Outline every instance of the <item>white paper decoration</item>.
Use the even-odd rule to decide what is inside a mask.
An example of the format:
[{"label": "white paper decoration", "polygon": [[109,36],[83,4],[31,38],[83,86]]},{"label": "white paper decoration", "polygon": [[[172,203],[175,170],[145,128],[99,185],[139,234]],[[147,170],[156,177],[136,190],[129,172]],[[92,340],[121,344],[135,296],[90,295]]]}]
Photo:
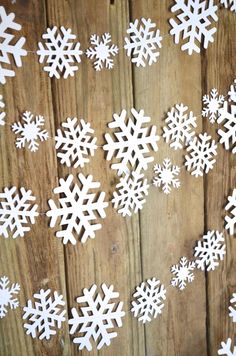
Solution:
[{"label": "white paper decoration", "polygon": [[195,268],[195,262],[191,261],[188,261],[186,257],[181,257],[179,264],[174,265],[171,267],[171,271],[174,275],[174,276],[171,281],[171,285],[180,289],[180,290],[184,290],[186,288],[187,284],[188,283],[192,282],[194,279],[194,275],[192,272]]},{"label": "white paper decoration", "polygon": [[225,208],[225,209],[228,213],[229,214],[225,216],[225,223],[226,221],[225,229],[228,230],[228,231],[230,235],[234,235],[236,226],[236,189],[234,189],[232,195],[227,197],[228,201],[228,202]]},{"label": "white paper decoration", "polygon": [[17,283],[12,284],[9,286],[10,281],[8,277],[4,276],[0,278],[0,318],[4,318],[8,312],[7,308],[14,309],[16,309],[19,305],[19,300],[14,296],[19,293],[20,289],[20,285]]},{"label": "white paper decoration", "polygon": [[204,104],[202,112],[202,116],[204,117],[208,117],[209,120],[212,124],[216,122],[217,119],[219,114],[219,110],[222,106],[224,102],[224,96],[218,94],[218,90],[214,88],[210,91],[210,94],[208,95],[204,95],[203,98],[203,104]]},{"label": "white paper decoration", "polygon": [[169,194],[171,192],[172,188],[179,188],[180,186],[180,182],[178,178],[176,177],[178,176],[180,172],[180,168],[178,166],[172,165],[172,164],[169,158],[165,158],[161,166],[161,164],[156,164],[154,167],[154,171],[155,175],[153,179],[153,185],[157,187],[162,187],[162,189],[165,194]]}]

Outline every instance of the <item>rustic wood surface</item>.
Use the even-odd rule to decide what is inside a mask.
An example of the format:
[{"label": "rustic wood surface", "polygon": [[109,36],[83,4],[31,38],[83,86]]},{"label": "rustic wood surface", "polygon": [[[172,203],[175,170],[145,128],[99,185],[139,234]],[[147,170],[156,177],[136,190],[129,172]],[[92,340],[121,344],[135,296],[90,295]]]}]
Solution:
[{"label": "rustic wood surface", "polygon": [[[236,291],[236,241],[225,233],[227,246],[227,256],[216,270],[207,274],[197,271],[195,280],[183,293],[169,286],[171,276],[169,268],[178,261],[181,256],[192,258],[195,241],[209,229],[224,229],[224,207],[227,197],[235,186],[235,157],[219,145],[216,166],[204,179],[192,177],[185,169],[181,169],[181,189],[173,191],[169,197],[151,185],[146,204],[141,212],[129,218],[121,218],[110,205],[102,229],[97,232],[95,240],[89,240],[86,244],[64,245],[55,236],[56,229],[49,229],[49,219],[41,213],[25,238],[11,239],[1,238],[0,259],[0,276],[6,275],[14,282],[20,282],[20,307],[14,311],[9,311],[6,318],[0,320],[0,356],[87,355],[86,351],[78,351],[69,335],[67,323],[50,341],[42,341],[26,336],[23,326],[22,309],[28,299],[42,287],[60,291],[65,296],[69,317],[71,308],[76,306],[75,298],[81,294],[83,288],[102,283],[113,284],[124,302],[125,316],[123,326],[109,347],[98,351],[94,348],[90,355],[139,356],[215,356],[222,340],[235,335],[235,328],[228,314],[228,304],[232,293]],[[56,157],[53,138],[43,142],[36,153],[15,149],[15,136],[10,129],[10,124],[19,120],[20,114],[26,110],[43,115],[46,119],[46,127],[51,138],[67,117],[78,117],[89,121],[95,130],[99,145],[104,144],[104,134],[114,112],[120,112],[123,108],[129,111],[133,106],[137,109],[143,109],[157,127],[160,136],[166,113],[171,106],[183,102],[197,115],[198,131],[206,130],[217,140],[216,127],[201,117],[201,97],[214,87],[225,95],[236,74],[235,52],[236,14],[224,9],[218,10],[219,20],[214,43],[199,55],[187,56],[168,34],[171,0],[16,0],[16,4],[8,0],[1,0],[8,12],[14,12],[27,40],[25,47],[29,52],[27,57],[23,58],[23,68],[16,68],[16,77],[7,79],[7,83],[0,88],[6,103],[7,125],[0,129],[0,188],[13,185],[30,189],[36,197],[40,213],[48,209],[47,200],[53,196],[52,190],[58,183],[58,179],[72,173],[75,177],[80,170],[62,166]],[[119,54],[115,59],[115,69],[95,72],[90,61],[84,55],[79,70],[72,78],[56,80],[48,77],[34,52],[46,28],[52,25],[69,27],[77,34],[83,50],[88,48],[90,34],[110,32],[113,40],[120,48]],[[163,36],[163,47],[157,63],[147,68],[133,68],[123,48],[123,40],[130,21],[142,17],[150,17],[159,27]],[[129,312],[130,302],[135,286],[143,280],[155,276],[167,287],[167,298],[162,315],[144,327]],[[102,149],[98,149],[95,155],[82,171],[86,174],[91,173],[110,199],[118,178],[106,160]],[[183,166],[184,151],[172,151],[162,138],[158,143],[159,149],[154,155],[156,162],[161,162],[166,157],[170,157],[176,164]],[[147,178],[152,181],[152,163],[147,172]]]}]

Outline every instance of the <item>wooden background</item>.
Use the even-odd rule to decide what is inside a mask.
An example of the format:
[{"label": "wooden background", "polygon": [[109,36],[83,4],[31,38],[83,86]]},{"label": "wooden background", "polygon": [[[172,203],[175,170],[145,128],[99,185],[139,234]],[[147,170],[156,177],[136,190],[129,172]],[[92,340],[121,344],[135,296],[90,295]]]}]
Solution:
[{"label": "wooden background", "polygon": [[[22,308],[35,292],[42,288],[60,291],[66,299],[68,311],[76,305],[75,298],[81,294],[83,288],[95,283],[99,285],[103,282],[114,285],[124,303],[126,314],[122,328],[118,330],[118,337],[112,341],[111,346],[98,352],[94,348],[90,355],[145,356],[193,356],[216,355],[221,341],[234,336],[235,328],[228,314],[228,304],[232,293],[236,291],[236,241],[225,233],[227,245],[227,255],[218,269],[207,274],[197,271],[195,281],[182,293],[171,287],[167,288],[167,298],[162,316],[143,327],[129,312],[131,296],[135,286],[146,278],[157,277],[167,287],[171,279],[170,266],[176,263],[182,255],[192,259],[194,243],[209,229],[223,230],[224,205],[227,197],[235,186],[235,157],[219,145],[217,160],[213,171],[203,178],[194,178],[185,169],[181,170],[181,189],[175,190],[167,196],[151,185],[147,202],[141,213],[128,218],[121,218],[109,205],[102,229],[96,233],[96,238],[83,245],[78,242],[75,246],[62,244],[55,236],[56,229],[49,229],[49,219],[43,215],[39,216],[31,230],[24,238],[12,239],[1,238],[0,257],[0,275],[7,275],[14,282],[20,282],[20,307],[15,312],[9,311],[6,318],[0,320],[0,356],[63,355],[87,355],[87,351],[79,352],[69,336],[67,323],[50,341],[40,341],[25,335],[23,327]],[[206,51],[190,56],[180,50],[180,45],[174,45],[172,36],[168,36],[171,0],[16,0],[15,5],[9,0],[2,0],[7,12],[14,12],[27,40],[25,48],[30,51],[36,51],[38,42],[48,26],[69,26],[77,36],[84,50],[88,48],[90,34],[110,32],[114,43],[120,47],[113,71],[95,72],[90,61],[84,55],[79,69],[74,78],[62,79],[50,79],[38,62],[37,54],[30,52],[23,60],[23,67],[16,69],[16,78],[8,78],[1,91],[5,98],[8,124],[18,121],[25,109],[46,117],[46,127],[52,137],[62,121],[69,117],[81,117],[90,122],[98,138],[98,144],[104,144],[104,135],[113,113],[133,107],[144,110],[158,128],[159,136],[164,123],[165,114],[172,105],[183,102],[197,115],[198,131],[205,130],[217,139],[216,126],[201,118],[201,97],[214,87],[226,95],[236,73],[235,51],[236,14],[224,9],[218,11],[219,18],[215,40]],[[15,149],[15,136],[7,125],[0,130],[0,187],[16,185],[31,189],[36,197],[40,212],[48,210],[47,200],[53,196],[52,189],[57,186],[59,177],[66,177],[68,173],[77,174],[80,169],[67,169],[57,161],[53,138],[42,144],[36,153]],[[149,17],[156,23],[163,36],[163,46],[158,63],[146,68],[137,68],[132,65],[123,48],[124,38],[130,21],[141,17]],[[110,169],[110,162],[105,161],[103,149],[98,149],[95,156],[83,170],[84,174],[92,173],[110,199],[117,182],[116,172]],[[164,158],[170,157],[174,163],[182,166],[184,151],[174,152],[161,138],[158,152],[154,154],[156,163],[161,163]],[[151,181],[153,165],[149,165],[147,176]]]}]

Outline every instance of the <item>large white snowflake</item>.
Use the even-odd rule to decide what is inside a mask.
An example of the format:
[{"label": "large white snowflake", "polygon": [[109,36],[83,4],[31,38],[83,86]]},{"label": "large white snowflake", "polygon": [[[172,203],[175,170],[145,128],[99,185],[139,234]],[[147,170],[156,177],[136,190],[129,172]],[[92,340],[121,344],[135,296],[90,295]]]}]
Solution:
[{"label": "large white snowflake", "polygon": [[195,260],[196,266],[198,269],[210,271],[215,269],[219,264],[218,260],[223,260],[224,256],[226,253],[226,247],[224,243],[224,238],[223,234],[217,231],[208,231],[206,235],[203,236],[203,241],[198,241],[197,245],[194,250],[194,256],[199,258]]},{"label": "large white snowflake", "polygon": [[144,197],[148,195],[148,190],[149,186],[147,183],[147,179],[143,179],[144,175],[134,171],[130,175],[126,174],[125,176],[120,178],[120,182],[116,185],[117,191],[113,192],[113,197],[112,202],[114,205],[114,209],[118,209],[118,213],[122,214],[124,218],[126,215],[131,216],[133,211],[136,213],[143,208],[143,205],[146,201]]},{"label": "large white snowflake", "polygon": [[4,188],[4,192],[0,193],[0,234],[7,238],[9,237],[9,231],[13,232],[13,238],[22,237],[24,236],[25,232],[30,231],[29,223],[33,224],[35,223],[35,219],[39,214],[37,211],[38,205],[31,205],[31,201],[35,201],[35,197],[31,195],[31,190],[26,191],[23,187],[17,192],[17,187],[8,188]]},{"label": "large white snowflake", "polygon": [[127,111],[123,109],[120,115],[116,114],[113,115],[114,121],[108,124],[109,128],[117,129],[112,136],[107,133],[105,135],[106,143],[103,147],[104,151],[108,151],[106,159],[110,161],[114,155],[120,162],[111,165],[111,168],[117,170],[119,175],[130,172],[130,168],[139,172],[142,169],[146,170],[148,166],[148,163],[153,161],[153,157],[148,155],[150,148],[156,151],[158,150],[157,143],[159,137],[156,133],[156,126],[147,127],[144,125],[150,121],[150,117],[145,117],[143,109],[139,112],[132,108],[131,111],[133,118],[127,118]]},{"label": "large white snowflake", "polygon": [[234,101],[232,102],[236,103],[236,78],[233,83],[233,84],[230,85],[230,89],[228,93],[229,99],[229,101]]},{"label": "large white snowflake", "polygon": [[31,335],[33,339],[34,338],[39,337],[40,340],[45,339],[49,340],[51,336],[56,334],[55,328],[61,328],[62,323],[65,319],[66,310],[63,309],[65,303],[63,300],[63,296],[59,295],[57,291],[54,291],[52,298],[50,289],[44,290],[42,288],[39,292],[34,294],[34,297],[36,300],[34,304],[31,300],[28,300],[27,305],[22,309],[24,310],[23,319],[29,319],[28,322],[30,323],[25,323],[24,326],[27,335]]},{"label": "large white snowflake", "polygon": [[235,324],[236,322],[236,293],[233,293],[233,295],[231,299],[230,300],[230,304],[231,302],[232,306],[229,306],[229,316],[232,317],[232,320]]},{"label": "large white snowflake", "polygon": [[0,126],[4,126],[5,124],[5,120],[6,112],[4,111],[5,105],[4,100],[3,102],[3,97],[4,96],[0,95]]},{"label": "large white snowflake", "polygon": [[236,13],[236,0],[220,0],[221,2],[221,4],[223,4],[225,8],[229,8],[231,11],[235,11]]},{"label": "large white snowflake", "polygon": [[180,187],[180,183],[179,179],[174,177],[179,175],[180,169],[178,166],[172,165],[170,159],[166,158],[164,160],[162,165],[158,164],[157,163],[154,167],[154,172],[157,176],[154,176],[153,183],[156,187],[161,187],[162,185],[162,189],[165,194],[169,194],[171,191],[173,185],[174,188],[178,188]]},{"label": "large white snowflake", "polygon": [[[221,342],[221,349],[218,350],[218,355],[235,356],[236,356],[236,346],[233,346],[231,338],[228,338],[226,342],[225,344],[225,342]],[[231,352],[231,347],[233,348]]]},{"label": "large white snowflake", "polygon": [[22,65],[21,57],[26,56],[28,52],[22,48],[25,42],[25,37],[20,37],[16,42],[15,36],[11,31],[20,31],[22,26],[15,22],[14,23],[15,14],[11,13],[7,15],[4,7],[0,5],[0,83],[5,85],[6,81],[6,77],[12,77],[16,75],[14,70],[3,67],[3,65],[7,64],[11,65],[10,56],[14,58],[15,63],[17,67],[21,67]]},{"label": "large white snowflake", "polygon": [[166,298],[166,290],[159,280],[156,280],[156,278],[152,278],[147,280],[146,282],[142,282],[141,285],[136,287],[136,290],[133,296],[136,299],[132,301],[132,307],[130,311],[134,313],[134,317],[138,317],[138,320],[144,322],[142,323],[150,322],[152,318],[156,318],[158,314],[161,314],[164,306],[164,302],[163,302]]},{"label": "large white snowflake", "polygon": [[230,235],[234,235],[235,228],[236,222],[236,189],[234,189],[232,195],[233,196],[228,196],[228,203],[225,208],[226,211],[228,211],[229,215],[226,215],[225,217],[226,227],[225,225],[226,230],[228,230]]},{"label": "large white snowflake", "polygon": [[170,19],[170,24],[172,28],[169,33],[174,36],[174,40],[176,44],[179,44],[181,34],[185,43],[181,47],[182,51],[186,50],[190,56],[194,51],[200,53],[201,44],[203,39],[203,47],[206,49],[210,43],[214,41],[213,35],[217,31],[217,27],[213,27],[212,21],[219,21],[216,13],[218,8],[217,5],[214,5],[214,0],[175,0],[175,5],[172,6],[171,11],[174,12],[178,12],[177,19],[177,23],[174,19]]},{"label": "large white snowflake", "polygon": [[24,121],[23,125],[21,122],[14,123],[12,126],[12,130],[15,134],[19,134],[21,137],[17,138],[16,141],[16,147],[19,148],[26,147],[26,143],[27,144],[30,151],[35,152],[38,150],[39,144],[36,140],[44,141],[48,139],[48,132],[45,130],[41,130],[41,127],[45,125],[44,124],[45,120],[44,120],[43,116],[37,114],[34,120],[34,115],[27,111],[23,113],[22,118],[23,122]]},{"label": "large white snowflake", "polygon": [[67,167],[73,166],[75,168],[80,167],[84,167],[85,163],[90,162],[88,157],[89,153],[92,157],[97,146],[96,143],[96,138],[92,136],[94,132],[89,123],[86,123],[82,118],[77,125],[77,118],[68,118],[66,122],[62,123],[63,130],[58,129],[55,138],[56,143],[55,148],[59,151],[56,155],[60,158],[60,162],[67,165]]},{"label": "large white snowflake", "polygon": [[75,307],[71,309],[72,317],[69,321],[69,325],[71,325],[70,334],[74,334],[76,332],[81,333],[81,336],[73,338],[73,342],[79,345],[79,351],[85,348],[89,351],[92,351],[92,337],[96,343],[97,341],[97,349],[100,350],[104,345],[109,346],[112,339],[116,337],[117,333],[112,330],[109,333],[109,330],[114,328],[114,322],[118,327],[122,327],[122,318],[126,313],[122,310],[123,302],[115,303],[114,298],[119,298],[119,293],[113,291],[114,288],[112,284],[109,288],[106,284],[102,284],[101,288],[103,293],[104,294],[96,293],[97,287],[96,285],[92,285],[90,289],[84,289],[83,292],[84,295],[77,298],[77,302],[82,304],[79,308],[79,314]]},{"label": "large white snowflake", "polygon": [[213,123],[215,122],[218,116],[219,109],[221,108],[223,103],[224,103],[224,97],[223,95],[219,95],[217,89],[213,88],[210,92],[210,95],[204,95],[203,98],[203,103],[205,106],[203,107],[202,114],[203,117],[208,117],[210,122]]},{"label": "large white snowflake", "polygon": [[58,80],[62,74],[65,79],[69,76],[74,76],[74,72],[78,70],[78,66],[73,64],[76,62],[79,63],[81,62],[81,56],[83,52],[80,49],[80,44],[78,41],[75,45],[73,41],[76,39],[76,35],[71,34],[71,29],[66,29],[62,26],[60,30],[55,26],[51,29],[47,27],[47,33],[42,34],[42,37],[45,41],[45,47],[40,41],[38,44],[39,50],[36,52],[39,56],[39,62],[43,63],[46,57],[46,64],[44,67],[44,71],[48,72],[50,77],[55,76]]},{"label": "large white snowflake", "polygon": [[104,33],[101,38],[98,35],[94,34],[90,37],[91,47],[87,49],[86,54],[87,57],[93,59],[95,58],[94,67],[96,71],[100,71],[104,66],[104,64],[107,69],[112,69],[114,65],[114,62],[112,56],[115,56],[118,52],[118,48],[117,46],[113,44],[110,46],[111,39],[111,35],[108,33]]},{"label": "large white snowflake", "polygon": [[179,264],[173,265],[171,268],[171,273],[172,273],[176,276],[171,279],[171,285],[177,287],[181,290],[185,289],[186,285],[194,280],[194,275],[191,271],[195,270],[195,262],[191,261],[188,261],[186,257],[181,257]]},{"label": "large white snowflake", "polygon": [[199,136],[195,136],[192,141],[189,142],[189,146],[187,148],[188,155],[185,155],[185,165],[188,171],[191,171],[191,174],[196,177],[203,176],[203,173],[208,173],[210,169],[213,169],[213,166],[216,161],[213,157],[217,155],[217,150],[216,152],[217,146],[214,140],[211,140],[211,136],[206,133],[203,134],[199,133]]},{"label": "large white snowflake", "polygon": [[50,227],[55,227],[58,218],[61,218],[60,226],[64,229],[55,233],[58,238],[63,238],[63,243],[65,244],[69,242],[76,245],[76,239],[74,235],[74,232],[81,236],[81,242],[85,243],[88,238],[95,238],[95,231],[101,229],[101,224],[96,223],[97,215],[104,219],[106,216],[104,209],[108,206],[108,202],[104,202],[105,195],[104,191],[99,193],[94,191],[95,189],[100,187],[100,182],[93,182],[93,176],[89,175],[86,177],[81,173],[77,175],[80,182],[80,186],[75,182],[72,174],[69,175],[65,181],[62,177],[59,181],[60,185],[53,190],[54,194],[63,194],[63,196],[59,197],[60,208],[59,209],[51,198],[48,202],[51,210],[47,211],[46,215],[51,217]]},{"label": "large white snowflake", "polygon": [[236,153],[236,144],[235,146],[236,140],[236,105],[232,104],[230,104],[226,101],[225,100],[223,107],[224,108],[219,109],[219,117],[217,121],[219,124],[223,123],[223,129],[219,129],[217,132],[220,137],[220,141],[219,142],[225,146],[223,147],[227,150],[232,149],[232,154]]},{"label": "large white snowflake", "polygon": [[146,66],[146,61],[150,65],[156,62],[158,57],[159,57],[160,53],[158,49],[162,47],[161,43],[162,39],[160,35],[160,31],[158,28],[155,32],[156,24],[152,23],[150,18],[148,19],[142,18],[140,22],[137,18],[134,23],[130,23],[130,26],[127,32],[130,36],[130,38],[125,37],[125,43],[124,47],[127,51],[127,56],[131,57],[131,61],[136,64],[137,67],[141,66],[144,67]]},{"label": "large white snowflake", "polygon": [[13,295],[18,293],[20,290],[20,286],[18,283],[12,284],[10,287],[9,284],[10,282],[8,277],[4,276],[0,278],[0,318],[2,318],[6,316],[7,312],[7,307],[11,308],[9,309],[14,309],[18,307],[19,306],[19,302],[17,298],[13,298]]},{"label": "large white snowflake", "polygon": [[170,147],[176,150],[181,149],[191,140],[195,133],[193,130],[197,125],[196,122],[196,118],[191,110],[189,114],[187,114],[188,107],[182,104],[176,104],[175,107],[172,107],[170,112],[167,113],[167,117],[164,122],[168,125],[163,128],[164,133],[163,134],[164,139],[168,144],[170,141]]}]

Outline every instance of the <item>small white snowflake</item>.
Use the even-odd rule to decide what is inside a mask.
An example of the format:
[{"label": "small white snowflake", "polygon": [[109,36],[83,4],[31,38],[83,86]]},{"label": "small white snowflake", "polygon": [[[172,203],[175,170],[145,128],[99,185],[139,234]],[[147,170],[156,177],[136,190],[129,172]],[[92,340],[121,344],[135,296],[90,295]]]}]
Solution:
[{"label": "small white snowflake", "polygon": [[206,235],[203,236],[203,241],[198,241],[197,245],[194,250],[194,256],[199,258],[195,262],[198,269],[210,271],[215,269],[219,264],[218,260],[223,260],[224,256],[226,253],[225,248],[226,250],[226,246],[224,243],[224,238],[223,234],[217,231],[208,231]]},{"label": "small white snowflake", "polygon": [[206,133],[202,134],[200,132],[199,136],[195,136],[193,140],[189,142],[189,146],[187,148],[188,155],[185,155],[185,165],[188,171],[191,171],[191,174],[196,177],[203,176],[203,173],[208,173],[210,169],[213,169],[213,166],[216,161],[213,157],[217,155],[217,150],[216,152],[217,146],[214,140],[211,140],[211,136]]},{"label": "small white snowflake", "polygon": [[195,269],[195,262],[189,261],[188,261],[186,257],[181,257],[179,264],[171,266],[171,272],[176,276],[172,278],[171,283],[172,286],[177,287],[181,290],[185,289],[186,285],[194,280],[194,274],[190,272]]},{"label": "small white snowflake", "polygon": [[235,104],[236,102],[236,79],[235,79],[233,84],[230,85],[230,89],[228,93],[230,103],[232,100]]},{"label": "small white snowflake", "polygon": [[34,298],[36,299],[35,304],[30,300],[28,300],[27,305],[23,308],[24,312],[23,319],[29,319],[29,323],[25,323],[24,326],[27,335],[31,335],[33,339],[34,338],[39,337],[40,340],[45,339],[49,340],[51,336],[56,334],[55,326],[60,329],[63,321],[65,321],[66,310],[61,308],[66,304],[63,300],[63,296],[59,295],[57,291],[54,290],[53,297],[50,295],[51,291],[50,289],[45,290],[41,289],[39,292],[34,294]]},{"label": "small white snowflake", "polygon": [[230,299],[230,303],[234,305],[233,306],[229,306],[229,316],[232,317],[232,320],[235,324],[236,322],[236,293],[233,293],[233,297]]},{"label": "small white snowflake", "polygon": [[203,102],[205,105],[205,106],[202,111],[202,116],[204,117],[208,117],[210,122],[213,123],[215,123],[218,116],[219,109],[221,108],[224,102],[224,97],[223,95],[219,95],[217,89],[213,88],[210,93],[210,95],[204,95],[203,98]]},{"label": "small white snowflake", "polygon": [[232,11],[236,12],[236,0],[220,0],[221,4],[224,4],[222,5],[226,8],[228,8]]},{"label": "small white snowflake", "polygon": [[5,124],[5,119],[6,113],[3,109],[5,108],[5,104],[3,100],[3,96],[1,94],[0,96],[0,126],[4,126]]},{"label": "small white snowflake", "polygon": [[89,155],[94,156],[94,152],[97,148],[96,143],[97,138],[95,138],[91,135],[95,132],[90,126],[90,124],[85,122],[82,118],[77,125],[77,118],[68,118],[66,122],[62,123],[63,131],[59,129],[57,131],[57,135],[55,138],[56,143],[55,148],[60,151],[56,154],[60,159],[61,164],[66,163],[67,167],[71,167],[71,164],[75,168],[80,167],[84,167],[85,163],[89,162],[89,158],[86,157]]},{"label": "small white snowflake", "polygon": [[233,196],[228,196],[228,203],[225,208],[226,211],[230,214],[225,216],[225,220],[226,224],[225,229],[228,230],[230,235],[234,235],[236,222],[236,189],[234,189],[232,195]]},{"label": "small white snowflake", "polygon": [[[235,356],[236,356],[236,346],[234,346],[233,347],[231,338],[228,338],[226,342],[225,344],[225,342],[221,342],[221,349],[218,350],[218,355]],[[231,350],[231,344],[233,348],[232,352]]]},{"label": "small white snowflake", "polygon": [[4,276],[0,278],[0,318],[4,318],[6,316],[7,312],[7,306],[11,309],[15,309],[19,306],[19,302],[17,298],[14,299],[13,296],[14,294],[18,294],[20,290],[20,285],[17,283],[11,285],[10,287],[8,286],[10,282],[8,277]]},{"label": "small white snowflake", "polygon": [[71,29],[66,29],[62,26],[60,30],[55,26],[51,29],[47,27],[47,33],[42,34],[42,38],[45,39],[45,47],[40,41],[38,44],[39,50],[36,52],[39,56],[39,62],[43,63],[45,58],[47,58],[46,63],[44,67],[44,71],[48,72],[50,77],[55,76],[58,80],[62,74],[65,79],[69,76],[74,76],[74,72],[78,70],[78,65],[73,65],[75,62],[80,63],[81,61],[81,56],[83,52],[80,49],[80,44],[78,41],[75,45],[73,41],[76,39],[76,35],[71,34]]},{"label": "small white snowflake", "polygon": [[74,344],[79,344],[79,351],[85,348],[90,352],[92,349],[91,339],[93,338],[96,343],[97,341],[97,349],[100,350],[104,345],[109,346],[112,339],[116,337],[117,333],[112,330],[109,333],[109,329],[114,329],[114,322],[118,327],[122,327],[122,318],[126,313],[122,310],[123,302],[116,303],[112,300],[119,297],[119,293],[113,291],[113,285],[109,286],[103,283],[101,287],[104,294],[96,293],[97,287],[95,284],[89,289],[84,289],[83,291],[84,295],[77,298],[77,302],[82,304],[79,308],[79,314],[75,307],[71,309],[72,317],[69,321],[69,325],[71,325],[70,334],[74,334],[76,332],[81,333],[82,335],[73,339]]},{"label": "small white snowflake", "polygon": [[169,194],[171,191],[173,185],[174,188],[178,188],[180,187],[180,183],[179,179],[174,177],[179,175],[180,169],[178,166],[172,165],[170,159],[166,158],[164,160],[162,165],[158,164],[157,163],[154,167],[154,172],[156,175],[153,180],[153,185],[157,187],[161,187],[162,185],[162,189],[165,194]]},{"label": "small white snowflake", "polygon": [[96,71],[100,71],[104,66],[104,64],[107,69],[112,69],[114,65],[114,62],[111,56],[115,56],[118,52],[118,48],[117,46],[113,44],[110,46],[111,39],[111,35],[108,33],[104,33],[101,38],[98,35],[94,34],[90,37],[91,47],[87,49],[86,54],[87,57],[93,59],[95,58],[94,67]]},{"label": "small white snowflake", "polygon": [[127,51],[127,55],[131,58],[131,62],[136,64],[137,67],[141,66],[144,67],[146,66],[146,62],[148,61],[148,65],[155,63],[160,54],[158,49],[162,47],[161,43],[162,39],[160,35],[160,31],[158,28],[155,32],[154,29],[156,28],[156,24],[151,22],[150,17],[149,19],[141,18],[141,22],[137,19],[132,23],[130,23],[130,26],[127,32],[130,36],[130,38],[125,37],[125,43],[124,47]]},{"label": "small white snowflake", "polygon": [[152,318],[156,318],[158,314],[161,314],[164,306],[164,302],[163,302],[166,298],[166,290],[159,280],[156,280],[156,278],[152,278],[147,280],[146,282],[142,282],[141,285],[136,287],[136,290],[133,296],[136,299],[132,303],[131,313],[132,312],[134,313],[134,317],[138,317],[138,320],[144,322],[142,323],[150,322]]},{"label": "small white snowflake", "polygon": [[236,153],[236,145],[235,147],[236,139],[236,105],[232,104],[230,104],[226,101],[225,100],[223,107],[224,108],[219,109],[219,117],[217,121],[219,124],[223,123],[223,129],[219,129],[217,132],[220,137],[220,141],[219,142],[225,146],[223,147],[227,150],[231,149],[233,154]]}]

